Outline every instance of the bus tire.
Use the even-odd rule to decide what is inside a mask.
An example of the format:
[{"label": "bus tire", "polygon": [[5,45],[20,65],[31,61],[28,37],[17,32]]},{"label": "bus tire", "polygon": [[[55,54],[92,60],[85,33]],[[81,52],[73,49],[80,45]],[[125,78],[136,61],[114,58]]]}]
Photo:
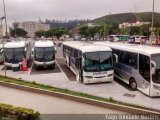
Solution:
[{"label": "bus tire", "polygon": [[132,91],[136,91],[137,89],[137,84],[134,78],[130,78],[129,85],[131,87]]},{"label": "bus tire", "polygon": [[35,69],[38,70],[39,70],[39,66],[35,64]]},{"label": "bus tire", "polygon": [[50,66],[52,68],[50,69],[55,69],[55,63]]}]

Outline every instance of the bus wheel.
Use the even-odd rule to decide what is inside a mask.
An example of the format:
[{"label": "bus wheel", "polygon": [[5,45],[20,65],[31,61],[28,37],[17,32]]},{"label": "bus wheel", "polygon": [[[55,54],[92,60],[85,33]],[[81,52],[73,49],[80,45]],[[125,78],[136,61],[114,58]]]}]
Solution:
[{"label": "bus wheel", "polygon": [[54,69],[55,67],[55,63],[51,65],[51,68]]},{"label": "bus wheel", "polygon": [[137,90],[137,84],[134,78],[131,78],[129,82],[129,84],[132,90],[135,91]]},{"label": "bus wheel", "polygon": [[39,70],[39,66],[35,64],[36,71],[37,70]]}]

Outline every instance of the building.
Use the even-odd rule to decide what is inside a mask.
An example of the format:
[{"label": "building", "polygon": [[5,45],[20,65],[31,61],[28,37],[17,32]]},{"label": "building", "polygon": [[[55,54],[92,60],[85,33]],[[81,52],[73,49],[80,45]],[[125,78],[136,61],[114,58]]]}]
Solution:
[{"label": "building", "polygon": [[35,36],[35,32],[41,30],[42,30],[46,31],[50,29],[50,25],[48,24],[46,24],[40,21],[36,22],[38,21],[25,21],[23,22],[15,22],[12,24],[13,28],[21,28],[25,30],[28,34],[28,36],[33,37]]},{"label": "building", "polygon": [[144,25],[149,25],[151,23],[149,22],[141,22],[137,21],[136,23],[131,23],[125,22],[121,24],[119,24],[119,28],[121,29],[124,28],[137,26],[138,27]]}]

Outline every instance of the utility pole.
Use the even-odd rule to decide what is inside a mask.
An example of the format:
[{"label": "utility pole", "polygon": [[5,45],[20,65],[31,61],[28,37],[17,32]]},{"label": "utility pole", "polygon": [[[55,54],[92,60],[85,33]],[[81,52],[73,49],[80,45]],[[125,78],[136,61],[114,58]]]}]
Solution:
[{"label": "utility pole", "polygon": [[5,35],[8,36],[7,31],[7,21],[6,14],[5,1],[3,0],[3,6],[4,10],[5,22]]},{"label": "utility pole", "polygon": [[154,9],[155,5],[154,7],[155,1],[156,0],[153,0],[152,13],[152,17],[151,30],[151,36],[150,41],[152,44],[152,41],[156,42],[154,39],[155,35],[154,37]]},{"label": "utility pole", "polygon": [[106,30],[105,26],[106,28],[105,21],[105,16],[104,19],[104,29],[103,36],[103,40],[105,40]]},{"label": "utility pole", "polygon": [[[2,28],[2,41],[3,53],[4,66],[4,71],[6,77],[6,69],[5,62],[4,49],[4,45],[3,32],[3,27]],[[5,19],[5,16],[0,18],[1,22],[1,26],[3,26],[2,23],[2,20]]]},{"label": "utility pole", "polygon": [[152,26],[151,27],[153,31],[154,23],[154,6],[155,0],[153,0],[153,4],[152,11]]}]

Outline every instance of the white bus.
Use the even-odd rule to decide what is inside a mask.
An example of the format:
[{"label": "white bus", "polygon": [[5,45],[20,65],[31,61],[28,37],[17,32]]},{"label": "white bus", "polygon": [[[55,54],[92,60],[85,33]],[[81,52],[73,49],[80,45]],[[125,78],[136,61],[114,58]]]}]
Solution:
[{"label": "white bus", "polygon": [[128,41],[129,37],[129,35],[109,35],[107,40],[110,41],[117,41],[122,42],[120,41],[124,42],[122,41]]},{"label": "white bus", "polygon": [[4,63],[3,62],[3,47],[1,43],[0,45],[0,64]]},{"label": "white bus", "polygon": [[98,42],[97,42],[93,44],[96,44],[109,47],[112,48],[113,52],[116,56],[118,59],[118,61],[113,61],[115,62],[114,67],[115,72],[115,76],[129,85],[133,91],[137,89],[150,96],[160,96],[160,48],[156,47],[140,45],[124,44],[120,43]]},{"label": "white bus", "polygon": [[28,63],[31,58],[31,54],[29,50],[28,52],[26,45],[25,44],[25,42],[22,42],[14,41],[13,42],[9,42],[4,45],[4,53],[5,63],[3,63],[7,66],[5,67],[19,67],[21,64],[23,60],[23,58],[26,58],[27,62]]},{"label": "white bus", "polygon": [[63,45],[63,55],[66,62],[66,64],[76,76],[76,80],[85,84],[94,83],[109,82],[113,81],[114,72],[113,68],[112,51],[110,48],[92,44],[73,41],[69,42],[64,42]]},{"label": "white bus", "polygon": [[46,40],[38,40],[40,41],[36,41],[33,49],[32,50],[32,54],[34,62],[35,68],[38,69],[40,67],[49,67],[54,69],[55,67],[55,57],[56,49],[53,43],[53,42]]}]

